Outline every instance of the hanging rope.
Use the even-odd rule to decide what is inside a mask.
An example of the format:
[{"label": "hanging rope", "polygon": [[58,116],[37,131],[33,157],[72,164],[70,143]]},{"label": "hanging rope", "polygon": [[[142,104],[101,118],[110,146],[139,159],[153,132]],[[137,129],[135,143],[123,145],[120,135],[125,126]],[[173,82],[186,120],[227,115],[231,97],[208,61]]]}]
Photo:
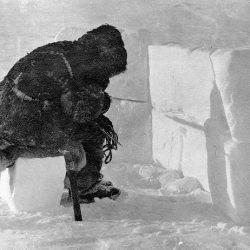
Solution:
[{"label": "hanging rope", "polygon": [[121,145],[118,140],[118,136],[116,132],[114,130],[112,122],[106,117],[107,116],[102,115],[97,119],[97,124],[99,128],[102,132],[105,138],[105,141],[103,147],[104,159],[104,163],[107,164],[112,160],[112,150],[117,150],[118,146],[118,144]]},{"label": "hanging rope", "polygon": [[112,130],[114,129],[110,130],[108,136],[106,134],[105,142],[103,148],[104,155],[105,159],[104,160],[105,164],[109,163],[112,159],[112,150],[117,150],[118,144],[119,144],[118,140],[118,136],[114,130]]}]

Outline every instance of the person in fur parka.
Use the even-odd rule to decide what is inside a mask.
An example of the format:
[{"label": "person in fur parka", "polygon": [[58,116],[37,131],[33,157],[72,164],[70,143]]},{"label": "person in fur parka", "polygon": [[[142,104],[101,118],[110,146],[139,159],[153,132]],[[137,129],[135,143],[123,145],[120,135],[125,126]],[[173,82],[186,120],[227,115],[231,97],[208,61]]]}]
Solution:
[{"label": "person in fur parka", "polygon": [[[18,61],[12,68],[0,84],[0,169],[13,166],[17,158],[21,156],[28,157],[44,157],[61,155],[62,150],[71,151],[77,170],[80,170],[78,180],[81,193],[85,193],[97,183],[101,183],[101,176],[100,171],[104,154],[103,146],[105,140],[115,148],[117,143],[112,124],[104,114],[109,107],[111,99],[105,91],[109,83],[110,78],[125,71],[127,62],[127,53],[120,32],[113,26],[106,24],[86,33],[76,41],[62,41],[48,44],[34,50]],[[87,162],[85,167],[83,157],[85,151]],[[102,185],[110,186],[110,182]]]}]

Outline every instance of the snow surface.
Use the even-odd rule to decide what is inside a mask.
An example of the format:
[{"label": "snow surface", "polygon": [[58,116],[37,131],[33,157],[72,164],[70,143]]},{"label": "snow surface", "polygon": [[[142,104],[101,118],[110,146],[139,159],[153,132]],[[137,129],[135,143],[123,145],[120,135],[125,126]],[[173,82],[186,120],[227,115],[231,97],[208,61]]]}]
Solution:
[{"label": "snow surface", "polygon": [[250,249],[250,228],[235,225],[226,217],[218,213],[212,206],[210,202],[209,193],[203,191],[199,188],[200,184],[196,185],[186,179],[184,189],[180,188],[178,192],[172,192],[167,187],[177,181],[178,186],[182,177],[179,173],[164,169],[160,166],[142,165],[133,165],[123,163],[119,165],[109,165],[104,168],[103,172],[106,178],[111,180],[124,191],[117,201],[108,199],[98,200],[94,203],[81,205],[83,217],[83,222],[73,222],[73,210],[70,205],[63,207],[55,207],[54,212],[11,213],[3,202],[0,203],[0,249],[130,249]]}]

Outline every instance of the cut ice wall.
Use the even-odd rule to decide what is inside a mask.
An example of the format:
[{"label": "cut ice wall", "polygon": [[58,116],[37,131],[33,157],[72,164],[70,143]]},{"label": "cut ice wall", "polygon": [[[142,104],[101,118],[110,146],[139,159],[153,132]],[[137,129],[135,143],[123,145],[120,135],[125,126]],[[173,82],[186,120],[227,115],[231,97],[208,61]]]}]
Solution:
[{"label": "cut ice wall", "polygon": [[33,158],[32,159],[26,158],[19,158],[16,162],[14,167],[8,168],[0,173],[0,196],[4,202],[8,204],[11,210],[16,212],[23,211],[52,211],[58,209],[60,205],[60,201],[64,186],[63,185],[63,181],[66,173],[64,157],[60,156],[61,157]]},{"label": "cut ice wall", "polygon": [[173,45],[167,46],[149,46],[150,87],[151,98],[153,107],[152,115],[153,137],[153,156],[155,160],[160,162],[164,167],[172,169],[178,169],[182,171],[184,175],[197,177],[202,183],[204,188],[208,190],[207,163],[206,143],[204,131],[204,123],[210,115],[210,95],[213,85],[213,74],[208,52],[199,50],[193,51]]}]

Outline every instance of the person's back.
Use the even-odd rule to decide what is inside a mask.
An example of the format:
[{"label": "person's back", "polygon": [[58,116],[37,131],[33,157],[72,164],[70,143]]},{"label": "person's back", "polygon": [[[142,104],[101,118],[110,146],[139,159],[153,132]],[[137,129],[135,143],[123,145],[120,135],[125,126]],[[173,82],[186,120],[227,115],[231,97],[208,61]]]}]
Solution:
[{"label": "person's back", "polygon": [[18,61],[11,69],[0,85],[0,142],[1,168],[7,167],[13,164],[16,158],[28,152],[40,156],[58,155],[59,148],[65,148],[73,152],[77,158],[84,139],[73,134],[80,126],[84,126],[97,119],[103,112],[105,94],[104,92],[109,82],[109,78],[126,70],[127,56],[120,33],[117,29],[109,25],[103,25],[84,35],[75,42],[65,41],[53,43],[37,48]]}]

